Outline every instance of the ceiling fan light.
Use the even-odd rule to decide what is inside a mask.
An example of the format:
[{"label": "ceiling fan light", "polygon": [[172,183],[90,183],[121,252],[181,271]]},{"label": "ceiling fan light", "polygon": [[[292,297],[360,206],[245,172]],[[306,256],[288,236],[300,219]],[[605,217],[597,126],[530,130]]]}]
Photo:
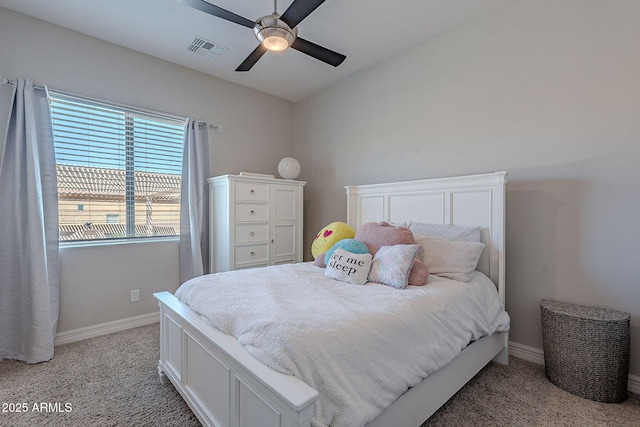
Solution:
[{"label": "ceiling fan light", "polygon": [[270,35],[263,40],[263,44],[265,48],[271,51],[282,51],[288,48],[291,42],[281,35]]},{"label": "ceiling fan light", "polygon": [[297,28],[291,29],[276,15],[270,15],[259,19],[253,29],[254,33],[256,37],[265,48],[271,51],[281,51],[287,49],[294,41],[297,35]]}]

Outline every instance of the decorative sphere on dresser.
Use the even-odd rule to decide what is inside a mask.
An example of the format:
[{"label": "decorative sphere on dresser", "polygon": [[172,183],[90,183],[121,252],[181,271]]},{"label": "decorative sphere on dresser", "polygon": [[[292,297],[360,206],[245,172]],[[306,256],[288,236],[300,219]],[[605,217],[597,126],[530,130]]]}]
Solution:
[{"label": "decorative sphere on dresser", "polygon": [[285,157],[279,162],[278,167],[278,172],[282,178],[287,179],[295,179],[299,175],[300,171],[300,164],[295,158],[291,157]]}]

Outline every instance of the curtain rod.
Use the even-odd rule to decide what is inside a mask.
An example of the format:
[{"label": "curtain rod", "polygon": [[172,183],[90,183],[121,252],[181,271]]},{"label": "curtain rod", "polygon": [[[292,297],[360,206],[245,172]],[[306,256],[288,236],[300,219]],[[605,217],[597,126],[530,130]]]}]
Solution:
[{"label": "curtain rod", "polygon": [[[46,90],[48,94],[52,94],[64,97],[74,98],[102,105],[113,106],[136,112],[153,114],[159,117],[174,119],[186,119],[185,116],[162,112],[142,107],[136,107],[112,101],[98,99],[91,97],[55,89],[47,86],[42,86],[33,84],[33,88],[41,90]],[[10,84],[15,84],[15,80],[12,80],[4,78],[0,78],[0,82],[4,82]]]},{"label": "curtain rod", "polygon": [[[15,84],[15,81],[8,79],[0,77],[0,82],[6,84]],[[35,84],[33,85],[34,89],[43,90],[47,90],[46,86],[36,85]]]},{"label": "curtain rod", "polygon": [[[108,101],[102,101],[84,96],[74,94],[62,91],[51,89],[51,92],[63,95],[81,98],[102,103],[107,102],[123,107],[130,108],[135,108]],[[204,125],[211,129],[215,130],[220,133],[224,132],[223,131],[223,126],[216,124],[208,124],[204,120],[196,119],[200,126]],[[142,109],[161,116],[170,117],[168,116],[176,117],[176,116],[161,112],[154,111],[144,108]],[[0,83],[11,84],[15,84],[15,81],[0,76]],[[40,90],[47,90],[47,86],[35,85],[34,83],[33,88]]]},{"label": "curtain rod", "polygon": [[216,130],[218,133],[222,133],[223,131],[223,127],[222,125],[212,124],[207,124],[207,122],[199,119],[197,121],[199,126],[206,126],[210,129]]}]

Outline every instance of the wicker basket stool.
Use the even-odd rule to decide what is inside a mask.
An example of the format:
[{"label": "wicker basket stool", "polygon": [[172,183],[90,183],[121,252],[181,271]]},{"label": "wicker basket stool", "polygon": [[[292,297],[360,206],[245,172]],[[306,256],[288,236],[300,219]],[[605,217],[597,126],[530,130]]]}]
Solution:
[{"label": "wicker basket stool", "polygon": [[630,313],[547,300],[542,300],[541,305],[543,345],[546,377],[555,385],[575,395],[592,400],[609,403],[620,402],[626,399],[628,378],[630,339]]}]

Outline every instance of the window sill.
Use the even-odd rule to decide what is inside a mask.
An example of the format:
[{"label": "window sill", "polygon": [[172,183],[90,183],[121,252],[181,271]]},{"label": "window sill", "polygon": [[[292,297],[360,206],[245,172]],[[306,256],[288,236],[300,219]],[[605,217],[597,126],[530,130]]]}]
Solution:
[{"label": "window sill", "polygon": [[140,244],[179,241],[179,236],[168,236],[166,237],[140,238],[134,238],[98,240],[70,241],[59,241],[59,248],[75,248],[86,247],[109,246],[123,245]]}]

